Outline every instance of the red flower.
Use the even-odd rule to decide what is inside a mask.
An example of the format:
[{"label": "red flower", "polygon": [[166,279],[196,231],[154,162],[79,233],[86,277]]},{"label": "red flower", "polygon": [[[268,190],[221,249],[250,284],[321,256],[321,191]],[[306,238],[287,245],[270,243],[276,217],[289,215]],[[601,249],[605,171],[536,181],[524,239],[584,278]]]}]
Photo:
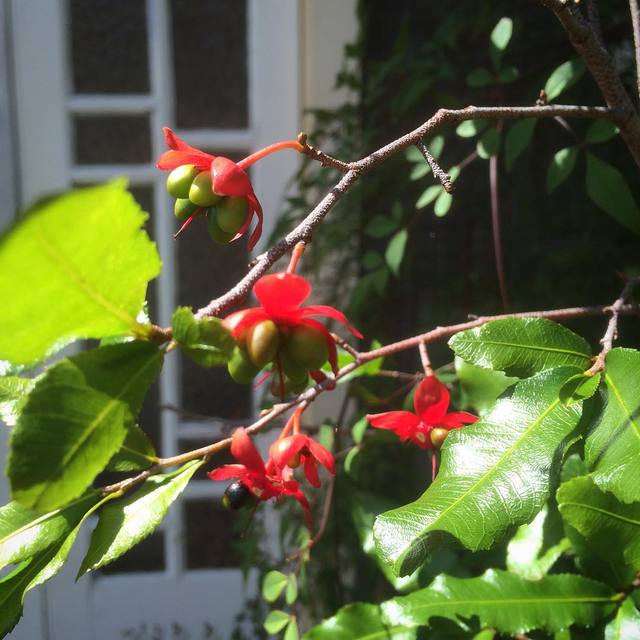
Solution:
[{"label": "red flower", "polygon": [[292,470],[287,467],[281,468],[271,458],[265,464],[254,444],[244,428],[237,428],[232,437],[231,454],[242,464],[228,464],[213,470],[207,475],[213,480],[220,480],[237,479],[259,500],[263,501],[284,496],[291,496],[297,500],[303,509],[307,526],[312,530],[312,519],[309,504],[298,483],[291,478]]},{"label": "red flower", "polygon": [[299,461],[303,466],[305,474],[310,484],[316,487],[320,487],[320,480],[318,475],[317,462],[325,467],[331,475],[335,475],[335,463],[332,454],[323,446],[308,436],[300,433],[279,439],[270,447],[270,459],[279,467],[296,466],[291,464],[299,455]]},{"label": "red flower", "polygon": [[243,197],[247,199],[249,210],[246,221],[233,238],[235,240],[242,236],[248,229],[255,213],[257,218],[257,224],[249,239],[248,245],[249,251],[253,248],[261,236],[263,220],[263,213],[262,208],[254,192],[249,178],[243,168],[243,161],[236,163],[228,158],[220,156],[214,156],[192,147],[179,138],[171,129],[166,126],[163,130],[167,144],[170,150],[164,153],[158,161],[156,167],[162,170],[171,170],[186,164],[192,164],[202,171],[211,171],[213,192],[220,196]]},{"label": "red flower", "polygon": [[403,443],[408,440],[419,447],[425,449],[436,449],[431,439],[431,432],[437,428],[448,430],[459,428],[477,421],[478,417],[466,412],[455,412],[447,413],[450,397],[447,387],[434,376],[426,376],[415,390],[414,401],[415,413],[404,411],[394,411],[371,415],[367,415],[367,419],[374,428],[393,430]]},{"label": "red flower", "polygon": [[322,316],[336,320],[346,326],[355,337],[362,338],[361,334],[350,325],[346,317],[341,311],[326,305],[315,305],[301,306],[311,292],[311,286],[305,278],[290,272],[282,272],[264,276],[255,283],[254,292],[261,305],[233,313],[224,319],[224,323],[236,340],[241,340],[250,327],[265,320],[272,320],[279,328],[305,326],[313,329],[323,335],[327,346],[329,362],[335,374],[338,370],[336,345],[327,328],[316,320],[310,319],[310,316]]}]

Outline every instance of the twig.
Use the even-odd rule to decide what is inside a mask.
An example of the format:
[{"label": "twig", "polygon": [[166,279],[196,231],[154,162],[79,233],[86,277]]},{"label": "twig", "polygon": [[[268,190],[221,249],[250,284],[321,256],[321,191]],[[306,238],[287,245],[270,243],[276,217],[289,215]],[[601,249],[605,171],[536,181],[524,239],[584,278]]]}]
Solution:
[{"label": "twig", "polygon": [[600,341],[602,348],[588,372],[592,375],[600,371],[604,370],[606,356],[612,348],[613,342],[617,337],[618,324],[620,312],[624,307],[626,302],[630,296],[634,287],[640,283],[640,278],[630,278],[627,281],[620,295],[612,305],[606,308],[606,312],[611,313],[611,317],[608,323],[606,331],[603,337]]},{"label": "twig", "polygon": [[418,346],[422,365],[424,372],[426,376],[433,376],[433,371],[425,342],[421,341]]},{"label": "twig", "polygon": [[349,164],[337,159],[314,147],[308,144],[306,133],[302,132],[297,137],[298,142],[303,146],[302,153],[308,156],[312,159],[320,162],[322,166],[330,166],[344,173],[348,172],[350,168]]},{"label": "twig", "polygon": [[376,374],[376,376],[389,378],[398,380],[409,381],[416,381],[423,377],[423,373],[410,373],[394,370],[388,370],[380,369]]},{"label": "twig", "polygon": [[[491,221],[495,261],[499,287],[503,310],[508,313],[510,306],[507,292],[502,248],[500,216],[498,184],[498,160],[497,153],[491,155],[489,159],[490,206],[491,210]],[[498,122],[498,130],[500,131],[502,122]]]},{"label": "twig", "polygon": [[331,336],[338,346],[342,349],[348,353],[357,360],[359,356],[359,352],[337,334],[331,332]]},{"label": "twig", "polygon": [[314,230],[338,201],[363,174],[371,170],[391,156],[418,142],[448,124],[461,122],[467,120],[482,120],[519,119],[535,117],[542,118],[551,118],[559,116],[582,118],[603,118],[618,122],[619,118],[615,111],[606,107],[594,107],[570,105],[543,105],[523,107],[479,107],[471,106],[461,109],[441,109],[419,127],[357,161],[348,164],[349,168],[340,180],[296,228],[266,252],[257,258],[254,265],[238,283],[224,294],[197,311],[196,317],[200,319],[209,316],[218,316],[247,297],[256,281],[269,270],[272,265],[299,242],[310,240]]},{"label": "twig", "polygon": [[634,44],[636,68],[636,78],[639,97],[640,95],[640,9],[638,4],[638,0],[629,0],[629,5],[631,16],[633,31]]},{"label": "twig", "polygon": [[[418,347],[421,342],[428,344],[444,339],[464,330],[475,328],[493,320],[511,318],[528,318],[533,317],[562,320],[580,317],[600,316],[609,312],[610,306],[601,305],[527,312],[480,317],[470,321],[453,325],[438,327],[422,334],[401,340],[373,350],[358,353],[358,361],[350,363],[341,368],[335,377],[329,375],[326,380],[308,389],[290,401],[276,404],[245,430],[252,435],[292,408],[298,406],[307,406],[328,388],[332,388],[335,382],[369,361]],[[206,458],[230,446],[232,438],[225,438],[209,445],[171,457],[159,459],[153,466],[135,476],[102,488],[103,494],[121,491],[125,492],[166,468],[180,465],[195,459]],[[617,307],[617,314],[640,315],[640,305],[627,304]]]},{"label": "twig", "polygon": [[448,193],[453,193],[454,187],[450,175],[443,171],[426,146],[422,141],[418,141],[415,146],[417,147],[430,167],[434,176],[440,181],[444,189]]}]

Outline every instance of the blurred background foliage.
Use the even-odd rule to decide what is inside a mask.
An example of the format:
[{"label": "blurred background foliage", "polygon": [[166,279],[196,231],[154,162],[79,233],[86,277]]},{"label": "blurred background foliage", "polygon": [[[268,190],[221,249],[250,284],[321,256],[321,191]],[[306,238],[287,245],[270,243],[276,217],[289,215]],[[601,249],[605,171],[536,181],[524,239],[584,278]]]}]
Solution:
[{"label": "blurred background foliage", "polygon": [[[595,128],[589,120],[564,123],[551,120],[493,123],[480,127],[448,127],[426,143],[445,171],[456,177],[453,197],[445,195],[415,148],[391,158],[365,177],[340,201],[315,234],[304,265],[316,275],[327,297],[343,307],[366,337],[386,342],[476,315],[502,313],[492,238],[488,156],[497,154],[502,243],[507,290],[512,312],[613,302],[621,290],[620,273],[637,272],[640,264],[638,236],[613,218],[620,179],[638,200],[637,169],[623,142],[607,126]],[[584,70],[559,23],[536,2],[508,1],[439,3],[416,0],[369,0],[360,2],[360,41],[346,48],[344,69],[336,78],[336,88],[347,87],[354,98],[334,110],[314,110],[309,142],[343,160],[355,160],[424,122],[441,107],[533,105],[555,68],[573,60],[560,95],[548,95],[555,103],[591,105],[604,104],[596,84]],[[399,445],[388,433],[365,431],[339,416],[332,445],[340,458],[354,443],[337,478],[333,511],[327,532],[313,552],[313,562],[302,566],[301,578],[314,587],[300,592],[310,620],[318,621],[349,601],[379,602],[399,588],[407,590],[428,584],[439,572],[460,576],[478,576],[488,567],[504,568],[507,543],[482,554],[458,550],[439,551],[416,575],[402,583],[389,581],[367,552],[372,547],[371,528],[375,513],[414,500],[429,483],[430,465],[425,452]],[[305,216],[340,175],[309,160],[298,173],[290,202],[274,234],[275,239]],[[632,96],[636,94],[631,31],[626,4],[599,2],[605,41]],[[357,399],[360,415],[399,407],[412,384],[364,376],[349,383],[349,397]],[[482,413],[510,383],[466,366],[459,376],[472,384],[453,387],[457,406]],[[431,359],[443,381],[454,381],[453,355],[444,342],[430,347]],[[615,168],[612,181],[589,186],[586,180],[587,153]],[[605,326],[602,318],[573,320],[568,326],[588,339],[596,351]],[[417,350],[385,361],[384,368],[413,372],[421,368]],[[640,346],[638,319],[621,318],[620,331],[624,346]],[[563,537],[553,504],[545,525],[545,550]],[[285,549],[299,541],[298,515],[293,509],[282,534]],[[596,205],[598,191],[613,191],[607,212]],[[553,571],[572,570],[572,559],[561,559]],[[439,637],[437,628],[429,630],[429,637]]]}]

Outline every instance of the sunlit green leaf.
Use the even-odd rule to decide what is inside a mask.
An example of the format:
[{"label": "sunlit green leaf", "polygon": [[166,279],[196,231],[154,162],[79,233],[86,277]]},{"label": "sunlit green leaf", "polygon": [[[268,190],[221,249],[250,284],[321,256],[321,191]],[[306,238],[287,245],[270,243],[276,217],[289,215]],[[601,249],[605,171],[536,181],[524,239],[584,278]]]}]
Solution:
[{"label": "sunlit green leaf", "polygon": [[456,134],[461,137],[466,138],[475,136],[482,132],[488,125],[487,121],[481,120],[466,120],[459,124],[456,129]]},{"label": "sunlit green leaf", "polygon": [[269,602],[273,602],[278,599],[278,598],[287,585],[288,579],[287,575],[286,575],[281,572],[273,570],[268,572],[265,576],[262,585],[262,596]]},{"label": "sunlit green leaf", "polygon": [[598,119],[589,125],[585,134],[585,142],[589,144],[593,144],[605,142],[609,140],[619,133],[619,129],[611,122],[605,119]]},{"label": "sunlit green leaf", "polygon": [[16,376],[6,376],[0,378],[0,418],[7,426],[14,426],[17,420],[19,414],[27,398],[35,383],[35,380]]},{"label": "sunlit green leaf", "polygon": [[404,255],[408,237],[408,233],[406,229],[402,229],[392,237],[387,247],[385,254],[385,260],[391,271],[394,275],[398,276],[400,268]]},{"label": "sunlit green leaf", "polygon": [[578,151],[576,147],[567,147],[561,149],[555,153],[547,171],[546,184],[548,194],[554,190],[567,179],[573,170],[578,155]]},{"label": "sunlit green leaf", "polygon": [[633,638],[640,638],[640,613],[631,598],[627,598],[618,609],[615,616],[607,625],[605,629],[605,640],[629,640]]},{"label": "sunlit green leaf", "polygon": [[493,126],[492,126],[482,134],[477,143],[476,149],[479,156],[484,159],[487,159],[497,154],[500,146],[501,136],[497,129]]},{"label": "sunlit green leaf", "polygon": [[275,634],[281,631],[290,622],[291,617],[287,612],[276,610],[269,613],[264,623],[265,630],[270,634]]},{"label": "sunlit green leaf", "polygon": [[544,90],[548,101],[552,101],[581,77],[585,70],[585,66],[584,61],[580,58],[575,58],[560,65],[552,72],[547,81]]}]

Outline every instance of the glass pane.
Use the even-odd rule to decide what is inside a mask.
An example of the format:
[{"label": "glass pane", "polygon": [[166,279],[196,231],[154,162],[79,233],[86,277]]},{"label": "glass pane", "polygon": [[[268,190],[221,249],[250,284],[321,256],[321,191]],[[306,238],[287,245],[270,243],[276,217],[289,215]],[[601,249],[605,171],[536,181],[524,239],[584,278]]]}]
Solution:
[{"label": "glass pane", "polygon": [[171,0],[172,27],[176,116],[177,128],[246,128],[248,124],[247,58],[247,15],[246,0]]},{"label": "glass pane", "polygon": [[151,161],[151,142],[148,116],[75,116],[73,122],[74,144],[74,161],[78,164],[136,164],[147,163]]},{"label": "glass pane", "polygon": [[109,575],[111,574],[141,572],[155,572],[165,570],[164,547],[164,533],[160,531],[153,534],[134,547],[124,555],[114,562],[106,566],[99,570],[100,573]]},{"label": "glass pane", "polygon": [[[178,259],[178,304],[200,308],[211,299],[227,290],[246,272],[249,259],[246,248],[246,238],[241,239],[229,245],[214,244],[207,234],[205,219],[198,219],[181,235],[176,244]],[[181,356],[182,409],[200,414],[231,419],[242,419],[251,415],[251,385],[237,385],[230,378],[225,368],[203,369],[186,357]]]},{"label": "glass pane", "polygon": [[147,41],[147,28],[145,0],[69,0],[70,36],[73,89],[77,93],[149,93]]},{"label": "glass pane", "polygon": [[237,535],[233,526],[236,519],[236,513],[226,510],[219,502],[218,498],[186,501],[184,509],[186,539],[185,544],[186,566],[190,569],[237,567],[240,563],[239,555],[236,549]]}]

